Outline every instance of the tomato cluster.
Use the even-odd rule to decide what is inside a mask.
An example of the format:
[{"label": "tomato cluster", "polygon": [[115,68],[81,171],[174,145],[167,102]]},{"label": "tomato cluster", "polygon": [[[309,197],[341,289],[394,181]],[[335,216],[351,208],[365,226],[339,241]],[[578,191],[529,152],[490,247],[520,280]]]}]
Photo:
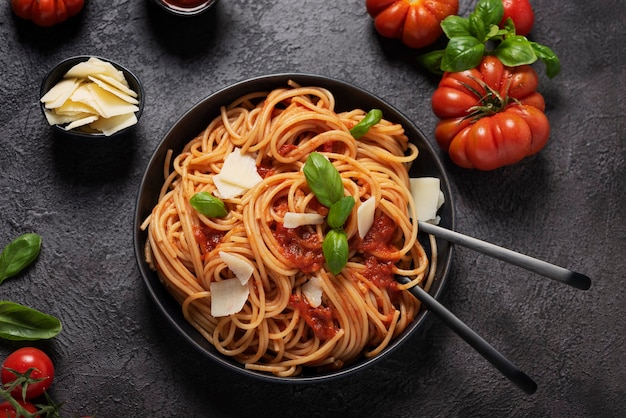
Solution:
[{"label": "tomato cluster", "polygon": [[14,417],[21,416],[25,412],[33,413],[44,412],[31,402],[41,396],[51,387],[54,377],[55,369],[50,357],[42,351],[33,347],[24,347],[12,352],[5,360],[0,371],[0,375],[2,382],[2,394],[5,399],[0,405],[0,416]]}]

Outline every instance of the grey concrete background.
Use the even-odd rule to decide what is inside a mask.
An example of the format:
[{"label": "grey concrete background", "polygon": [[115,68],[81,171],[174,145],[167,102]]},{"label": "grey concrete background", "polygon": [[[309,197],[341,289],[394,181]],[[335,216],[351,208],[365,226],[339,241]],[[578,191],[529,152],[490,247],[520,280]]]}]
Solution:
[{"label": "grey concrete background", "polygon": [[[137,189],[148,159],[165,132],[189,107],[216,90],[250,77],[288,71],[315,73],[349,81],[384,98],[414,120],[431,138],[436,120],[428,104],[437,81],[415,65],[415,52],[377,36],[362,1],[221,0],[213,11],[201,18],[181,21],[164,14],[149,1],[89,1],[80,16],[54,28],[42,29],[14,17],[7,1],[0,6],[0,245],[25,232],[37,232],[44,238],[41,256],[30,269],[0,286],[0,299],[17,301],[60,317],[65,327],[60,336],[38,345],[50,353],[58,369],[52,393],[67,417],[95,414],[99,417],[362,416],[450,416],[617,417],[626,414],[626,375],[624,363],[626,242],[625,79],[624,9],[619,1],[532,0],[538,17],[531,38],[552,47],[562,60],[562,73],[551,81],[544,76],[542,64],[537,64],[552,130],[550,142],[540,154],[514,166],[487,173],[459,169],[442,156],[454,187],[458,231],[588,274],[594,282],[589,292],[579,291],[459,247],[442,302],[536,380],[540,389],[532,396],[521,392],[432,315],[423,329],[387,359],[351,377],[318,385],[275,385],[241,378],[204,359],[166,324],[145,291],[132,250],[132,224]],[[39,83],[50,68],[64,57],[91,53],[115,60],[132,69],[145,83],[147,101],[141,123],[125,142],[103,145],[78,145],[54,140],[38,108]],[[18,344],[0,341],[0,354],[5,355]],[[461,1],[461,14],[473,9],[475,1]]]}]

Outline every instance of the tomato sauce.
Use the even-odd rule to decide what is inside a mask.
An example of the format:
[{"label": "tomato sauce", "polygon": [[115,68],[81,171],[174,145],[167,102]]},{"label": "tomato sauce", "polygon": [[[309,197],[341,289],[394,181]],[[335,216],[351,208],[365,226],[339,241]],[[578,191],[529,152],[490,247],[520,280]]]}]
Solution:
[{"label": "tomato sauce", "polygon": [[[394,277],[393,272],[394,265],[398,260],[396,252],[397,248],[392,244],[392,240],[397,230],[397,226],[391,218],[383,214],[375,219],[373,224],[361,244],[361,250],[364,254],[365,260],[365,268],[363,275],[378,287],[389,291],[391,297],[394,298],[398,290],[397,283]],[[376,253],[378,257],[373,256],[372,253]]]},{"label": "tomato sauce", "polygon": [[289,304],[292,308],[297,309],[301,315],[317,337],[321,340],[327,340],[333,337],[338,331],[335,325],[335,315],[333,309],[330,307],[319,307],[315,308],[310,305],[307,300],[296,295],[291,295],[290,297]]},{"label": "tomato sauce", "polygon": [[208,227],[204,226],[198,226],[193,228],[194,237],[200,248],[203,256],[205,256],[211,251],[216,248],[218,244],[222,241],[223,236],[225,235],[225,231],[218,231]]},{"label": "tomato sauce", "polygon": [[324,257],[322,251],[322,242],[317,234],[311,229],[303,226],[295,228],[286,228],[281,224],[277,224],[274,231],[274,235],[280,245],[280,250],[284,257],[288,259],[290,265],[301,270],[302,272],[309,273],[317,271],[321,268],[324,262]]}]

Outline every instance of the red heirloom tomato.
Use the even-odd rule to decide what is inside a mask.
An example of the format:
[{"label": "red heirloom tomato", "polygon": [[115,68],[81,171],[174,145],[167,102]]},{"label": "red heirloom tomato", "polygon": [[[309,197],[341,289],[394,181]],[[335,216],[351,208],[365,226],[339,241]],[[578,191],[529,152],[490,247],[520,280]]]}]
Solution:
[{"label": "red heirloom tomato", "polygon": [[528,65],[513,67],[504,66],[498,59],[492,56],[486,56],[477,68],[460,72],[445,72],[432,97],[432,110],[440,119],[435,130],[435,137],[440,147],[447,152],[454,163],[462,167],[489,170],[518,162],[527,156],[535,154],[545,146],[550,132],[549,122],[544,113],[545,105],[543,96],[536,91],[538,84],[538,77],[535,71]]},{"label": "red heirloom tomato", "polygon": [[378,33],[384,37],[401,39],[406,45],[412,48],[422,48],[433,44],[443,33],[440,22],[448,16],[458,13],[458,0],[366,0],[366,7],[368,12],[374,19],[374,26]]},{"label": "red heirloom tomato", "polygon": [[[16,350],[7,357],[2,365],[2,369],[0,373],[3,386],[9,384],[17,379],[21,379],[20,375],[24,375],[30,368],[32,370],[29,376],[33,381],[28,383],[25,399],[33,399],[42,395],[51,385],[54,378],[54,367],[50,358],[42,351],[33,347],[25,347]],[[12,396],[18,399],[22,399],[22,385],[19,385],[11,391]]]},{"label": "red heirloom tomato", "polygon": [[27,20],[31,20],[39,26],[48,27],[60,23],[77,14],[81,11],[84,5],[84,0],[11,0],[12,9],[17,16]]},{"label": "red heirloom tomato", "polygon": [[534,23],[534,13],[529,0],[502,0],[504,11],[504,15],[500,24],[501,28],[510,16],[515,25],[516,30],[516,34],[524,36],[529,35]]},{"label": "red heirloom tomato", "polygon": [[[18,416],[15,409],[8,401],[3,401],[5,402],[0,403],[0,417],[14,418]],[[26,411],[30,413],[35,413],[39,411],[36,406],[30,402],[17,400],[18,404]],[[20,417],[24,415],[19,414]]]}]

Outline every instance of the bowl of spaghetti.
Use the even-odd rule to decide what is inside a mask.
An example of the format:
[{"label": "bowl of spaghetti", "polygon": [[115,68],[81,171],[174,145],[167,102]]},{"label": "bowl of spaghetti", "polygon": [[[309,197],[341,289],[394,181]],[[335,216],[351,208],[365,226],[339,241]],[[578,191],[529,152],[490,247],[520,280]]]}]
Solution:
[{"label": "bowl of spaghetti", "polygon": [[[135,255],[148,293],[171,324],[194,347],[219,364],[240,373],[274,382],[316,382],[351,374],[387,356],[422,325],[428,312],[405,288],[418,284],[437,298],[443,288],[450,266],[453,248],[446,242],[418,233],[415,206],[408,186],[412,177],[438,177],[445,202],[437,214],[441,226],[454,229],[454,209],[448,180],[439,158],[419,128],[394,107],[360,87],[332,78],[298,73],[270,75],[243,81],[214,93],[191,108],[169,130],[150,159],[138,193],[134,226]],[[337,178],[339,195],[329,204],[324,197],[333,181],[322,179],[314,188],[313,159]],[[355,140],[354,129],[368,118],[371,109],[381,110],[383,115]],[[410,283],[402,286],[393,279],[398,274],[412,278]],[[343,217],[337,215],[341,208],[346,200],[351,202]],[[337,255],[344,260],[337,266]]]}]

